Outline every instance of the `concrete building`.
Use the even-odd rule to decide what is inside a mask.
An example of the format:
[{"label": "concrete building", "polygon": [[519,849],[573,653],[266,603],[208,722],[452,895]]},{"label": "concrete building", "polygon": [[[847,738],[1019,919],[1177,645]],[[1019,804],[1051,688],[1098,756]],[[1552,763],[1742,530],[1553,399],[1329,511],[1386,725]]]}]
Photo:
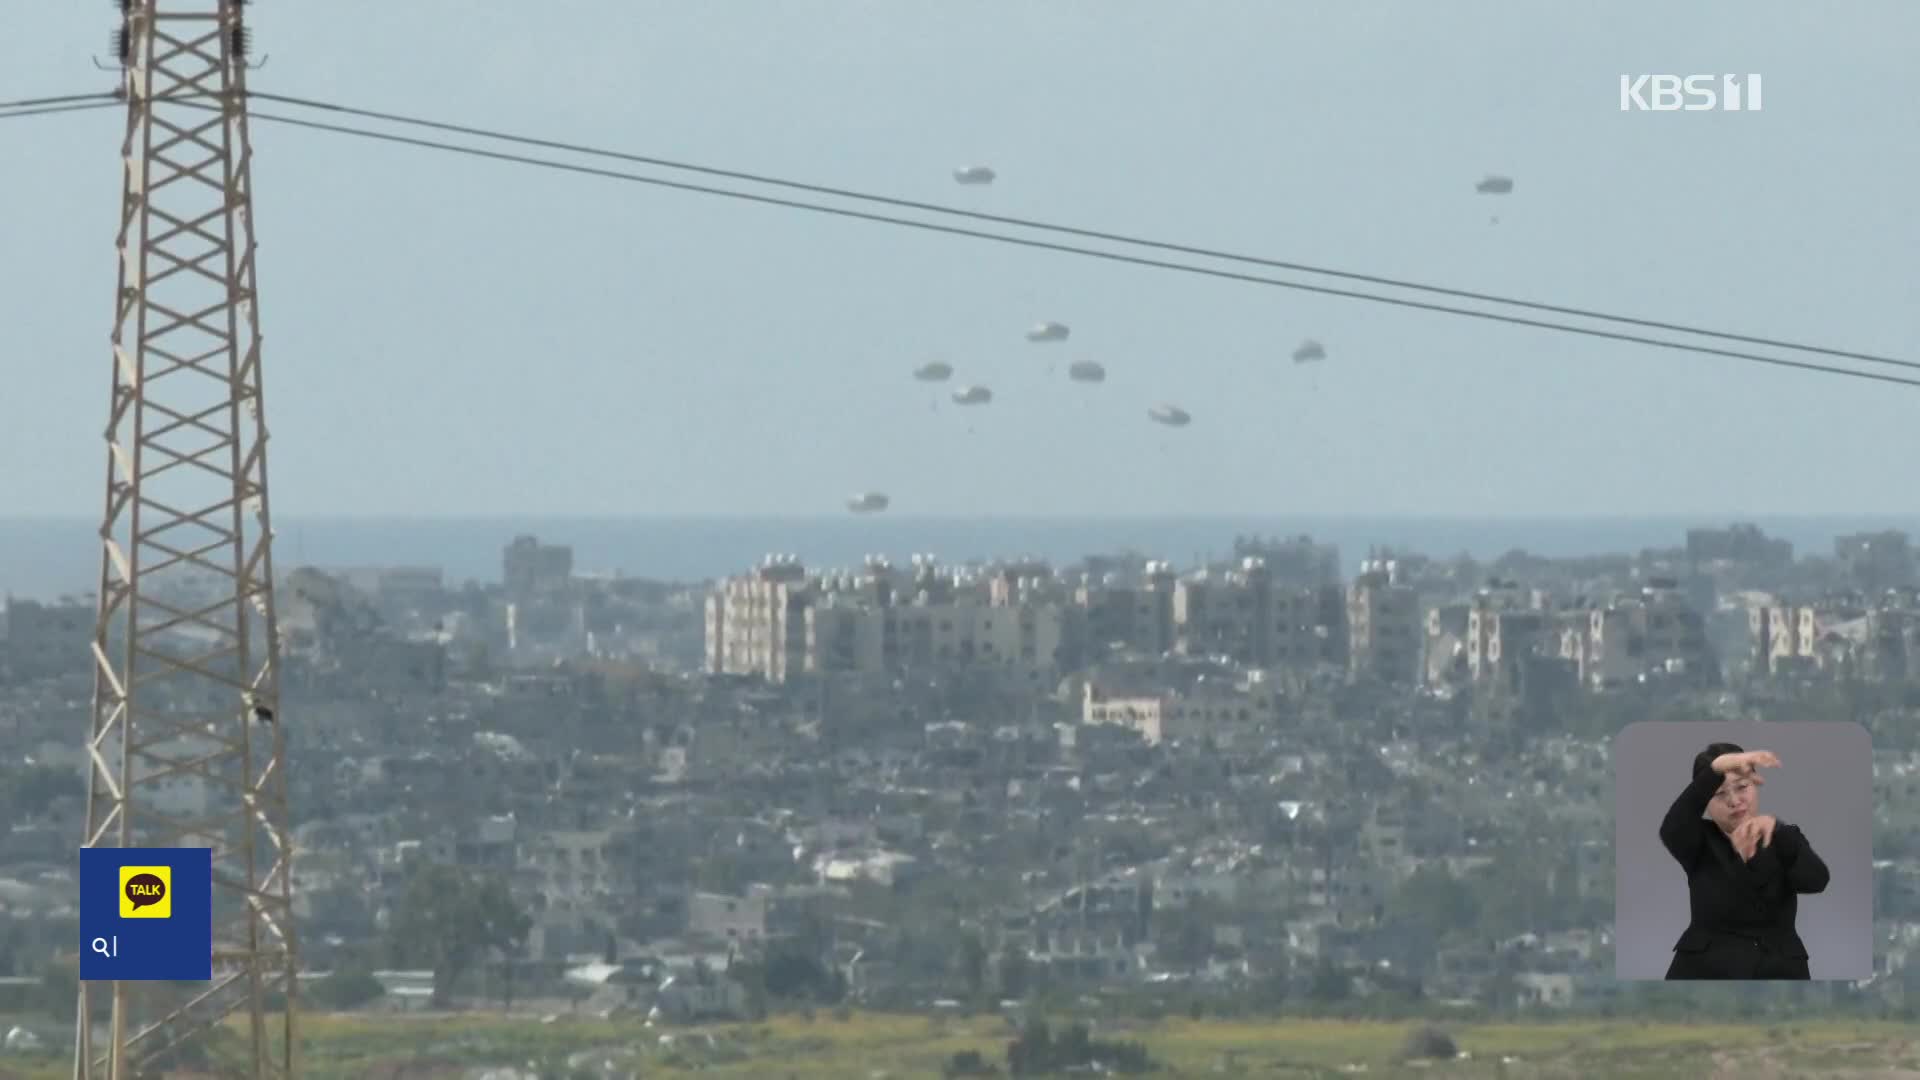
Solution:
[{"label": "concrete building", "polygon": [[1084,639],[1094,657],[1106,649],[1117,646],[1157,656],[1175,648],[1175,597],[1178,586],[1177,576],[1168,562],[1147,562],[1143,580],[1137,584],[1125,584],[1118,574],[1108,573],[1099,581],[1083,580],[1074,591],[1072,599],[1081,614]]},{"label": "concrete building", "polygon": [[1715,564],[1738,565],[1778,569],[1793,563],[1793,546],[1790,541],[1768,538],[1756,525],[1742,523],[1719,529],[1704,528],[1688,530],[1686,538],[1686,550],[1689,563],[1696,569],[1705,569]]},{"label": "concrete building", "polygon": [[572,578],[574,559],[572,547],[541,544],[536,536],[522,535],[513,539],[503,551],[503,581],[507,597],[519,603],[542,594],[563,591]]},{"label": "concrete building", "polygon": [[1419,684],[1425,652],[1424,622],[1415,590],[1398,581],[1396,564],[1390,560],[1366,560],[1348,591],[1347,616],[1351,670],[1357,676],[1369,676],[1393,685],[1411,686]]},{"label": "concrete building", "polygon": [[1200,677],[1188,686],[1149,691],[1131,679],[1128,686],[1104,686],[1099,679],[1088,679],[1082,692],[1081,721],[1083,725],[1116,727],[1136,733],[1151,746],[1168,739],[1212,739],[1222,747],[1271,727],[1277,720],[1282,699],[1277,686],[1265,671],[1253,670],[1243,680]]},{"label": "concrete building", "polygon": [[1875,533],[1863,533],[1837,537],[1835,541],[1835,556],[1853,587],[1872,593],[1913,585],[1915,576],[1915,563],[1908,535],[1904,531],[1889,530]]},{"label": "concrete building", "polygon": [[1175,652],[1194,657],[1225,656],[1250,667],[1307,669],[1320,664],[1345,665],[1349,651],[1348,618],[1341,586],[1309,587],[1278,585],[1262,559],[1248,556],[1237,570],[1221,574],[1203,571],[1176,585],[1174,596]]},{"label": "concrete building", "polygon": [[1655,578],[1635,596],[1624,596],[1588,612],[1585,639],[1563,647],[1562,656],[1578,661],[1580,681],[1593,689],[1624,685],[1650,675],[1681,678],[1698,685],[1714,685],[1720,679],[1717,659],[1706,633],[1705,617],[1687,602],[1676,582]]},{"label": "concrete building", "polygon": [[1552,636],[1556,623],[1552,615],[1541,610],[1473,611],[1469,618],[1469,632],[1473,635],[1469,653],[1469,668],[1475,683],[1510,686],[1530,656],[1559,654]]},{"label": "concrete building", "polygon": [[687,930],[689,937],[699,941],[723,941],[736,946],[763,941],[767,935],[769,902],[766,895],[754,895],[743,897],[697,892],[689,897],[687,904],[688,915]]},{"label": "concrete building", "polygon": [[1424,661],[1422,673],[1423,685],[1431,687],[1452,686],[1470,681],[1471,676],[1467,658],[1468,637],[1473,608],[1468,604],[1452,604],[1431,608],[1427,613],[1425,626]]},{"label": "concrete building", "polygon": [[1509,665],[1519,657],[1539,648],[1548,625],[1541,613],[1548,606],[1544,594],[1521,587],[1517,582],[1495,579],[1477,591],[1468,604],[1464,638],[1466,667],[1469,679],[1478,684],[1498,678],[1504,663]]},{"label": "concrete building", "polygon": [[1791,605],[1763,602],[1749,605],[1748,616],[1756,666],[1772,675],[1823,673],[1833,675],[1851,672],[1871,679],[1902,680],[1920,670],[1920,604],[1896,591],[1886,594],[1880,602],[1868,604],[1853,596],[1830,597],[1813,604]]},{"label": "concrete building", "polygon": [[1334,545],[1315,543],[1311,537],[1305,534],[1283,539],[1258,536],[1234,538],[1234,553],[1237,558],[1260,558],[1276,582],[1288,586],[1310,588],[1341,585],[1341,578],[1338,548]]},{"label": "concrete building", "polygon": [[96,613],[93,605],[66,601],[51,605],[8,597],[0,606],[0,660],[16,672],[38,675],[65,672],[81,673],[91,670],[90,648],[95,627]]},{"label": "concrete building", "polygon": [[1008,672],[1029,685],[1057,676],[1057,656],[1064,639],[1063,598],[1047,589],[1052,575],[1042,567],[1010,567],[985,582],[958,580],[925,557],[917,560],[908,576],[896,580],[884,560],[870,560],[866,576],[826,583],[807,613],[807,670],[879,673],[926,667],[991,667]]},{"label": "concrete building", "polygon": [[1170,707],[1169,694],[1111,696],[1106,694],[1090,681],[1083,690],[1082,723],[1089,726],[1110,726],[1133,732],[1150,745],[1157,745],[1166,737],[1165,722]]},{"label": "concrete building", "polygon": [[813,596],[804,566],[794,556],[770,555],[750,575],[724,580],[706,602],[707,671],[717,674],[758,675],[777,683],[806,669],[806,611]]},{"label": "concrete building", "polygon": [[724,581],[707,602],[708,670],[718,673],[758,675],[779,683],[803,673],[880,674],[927,667],[991,668],[1027,686],[1042,686],[1059,676],[1059,654],[1066,639],[1065,598],[1049,588],[1050,574],[1010,572],[984,582],[958,580],[921,556],[907,574],[896,573],[884,559],[869,559],[863,574],[809,577],[797,559],[771,557],[750,576]]},{"label": "concrete building", "polygon": [[444,571],[437,567],[409,566],[342,567],[325,573],[370,597],[401,606],[423,607],[438,600],[445,591]]}]

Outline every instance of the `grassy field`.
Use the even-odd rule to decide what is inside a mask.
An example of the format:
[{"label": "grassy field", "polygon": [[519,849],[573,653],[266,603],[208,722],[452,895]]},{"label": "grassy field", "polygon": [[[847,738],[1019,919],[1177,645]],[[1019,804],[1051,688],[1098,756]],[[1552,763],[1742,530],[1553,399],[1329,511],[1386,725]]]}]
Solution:
[{"label": "grassy field", "polygon": [[[1449,1033],[1466,1056],[1451,1061],[1407,1064],[1396,1061],[1405,1036],[1416,1024],[1294,1019],[1267,1023],[1181,1020],[1101,1026],[1095,1037],[1142,1041],[1171,1076],[1351,1077],[1364,1076],[1697,1078],[1721,1074],[1747,1077],[1906,1077],[1920,1080],[1920,1035],[1910,1025],[1813,1021],[1776,1027],[1615,1022],[1552,1022],[1451,1027]],[[686,1076],[821,1080],[940,1077],[940,1065],[956,1051],[973,1049],[1000,1065],[1012,1028],[998,1016],[949,1019],[859,1013],[841,1021],[824,1012],[815,1018],[781,1017],[757,1024],[691,1028],[650,1028],[618,1020],[537,1020],[473,1015],[454,1018],[313,1016],[303,1022],[309,1045],[302,1073],[313,1080],[349,1080],[459,1077],[475,1067],[538,1064],[552,1075],[669,1077]],[[50,1080],[63,1075],[61,1062],[0,1058],[0,1079],[12,1069],[24,1080]]]}]

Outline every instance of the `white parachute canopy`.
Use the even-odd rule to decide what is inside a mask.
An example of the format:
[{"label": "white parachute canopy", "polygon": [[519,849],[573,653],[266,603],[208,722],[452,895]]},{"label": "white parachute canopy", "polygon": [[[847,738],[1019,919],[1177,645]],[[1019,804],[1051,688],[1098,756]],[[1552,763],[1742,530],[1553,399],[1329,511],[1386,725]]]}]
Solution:
[{"label": "white parachute canopy", "polygon": [[1320,343],[1312,339],[1306,339],[1293,351],[1292,358],[1296,364],[1312,362],[1323,360],[1326,356],[1326,351]]},{"label": "white parachute canopy", "polygon": [[1036,324],[1027,331],[1025,335],[1028,341],[1036,343],[1056,342],[1068,340],[1071,332],[1069,327],[1063,323],[1049,321]]},{"label": "white parachute canopy", "polygon": [[1097,362],[1084,360],[1075,362],[1069,366],[1069,378],[1074,381],[1085,383],[1101,383],[1106,379],[1106,372],[1104,367]]},{"label": "white parachute canopy", "polygon": [[853,496],[847,500],[848,509],[855,513],[872,513],[886,510],[890,505],[890,497],[883,493],[869,492]]},{"label": "white parachute canopy", "polygon": [[962,405],[983,405],[991,402],[993,398],[992,392],[988,387],[975,385],[966,387],[953,393],[952,400],[956,403]]},{"label": "white parachute canopy", "polygon": [[953,170],[953,176],[956,182],[969,186],[986,185],[993,183],[997,176],[996,172],[990,167],[983,165],[971,165],[957,168]]},{"label": "white parachute canopy", "polygon": [[934,361],[922,365],[914,371],[914,378],[920,381],[929,382],[943,382],[950,378],[954,372],[953,366],[944,362]]},{"label": "white parachute canopy", "polygon": [[1149,412],[1149,416],[1154,422],[1173,427],[1182,427],[1188,425],[1192,419],[1191,414],[1175,405],[1163,404],[1153,408]]}]

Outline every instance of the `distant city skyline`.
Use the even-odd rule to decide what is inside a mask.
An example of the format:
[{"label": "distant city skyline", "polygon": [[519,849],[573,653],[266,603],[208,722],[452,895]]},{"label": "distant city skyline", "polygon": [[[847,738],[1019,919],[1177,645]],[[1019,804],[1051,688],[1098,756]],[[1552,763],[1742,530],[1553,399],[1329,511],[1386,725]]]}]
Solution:
[{"label": "distant city skyline", "polygon": [[[1832,554],[1835,536],[1897,528],[1920,538],[1920,516],[1713,516],[1709,515],[1483,519],[1356,516],[1338,518],[1249,516],[988,518],[968,519],[841,515],[813,517],[701,517],[612,518],[493,516],[382,520],[297,516],[276,521],[275,567],[281,574],[303,565],[333,568],[412,565],[441,567],[450,583],[499,581],[503,549],[516,535],[533,534],[546,543],[574,547],[576,570],[691,583],[740,573],[771,553],[794,553],[811,569],[851,568],[876,552],[903,563],[914,552],[931,553],[950,563],[1037,555],[1059,566],[1090,556],[1131,549],[1187,568],[1195,557],[1226,557],[1237,534],[1282,539],[1303,533],[1339,548],[1343,574],[1350,574],[1376,545],[1443,559],[1464,551],[1485,562],[1516,548],[1552,558],[1684,547],[1688,528],[1721,528],[1739,522],[1757,523],[1768,536],[1793,542],[1796,557]],[[0,519],[0,594],[43,599],[93,588],[100,560],[92,521],[74,517],[49,520]]]}]

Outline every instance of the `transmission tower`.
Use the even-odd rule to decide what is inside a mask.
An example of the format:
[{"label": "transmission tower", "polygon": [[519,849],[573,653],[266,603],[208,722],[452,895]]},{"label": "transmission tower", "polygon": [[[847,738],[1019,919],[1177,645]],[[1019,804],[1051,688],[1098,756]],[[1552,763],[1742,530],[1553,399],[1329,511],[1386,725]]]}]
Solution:
[{"label": "transmission tower", "polygon": [[[246,1077],[294,1075],[296,946],[292,917],[286,769],[281,722],[254,258],[243,0],[117,0],[122,22],[113,42],[123,70],[126,122],[106,486],[94,661],[86,847],[211,847],[214,878],[213,978],[209,984],[81,983],[74,1060],[75,1080],[132,1080],[191,1057],[214,1056],[199,1067]],[[91,1022],[111,994],[111,1021],[104,1047]]]}]

